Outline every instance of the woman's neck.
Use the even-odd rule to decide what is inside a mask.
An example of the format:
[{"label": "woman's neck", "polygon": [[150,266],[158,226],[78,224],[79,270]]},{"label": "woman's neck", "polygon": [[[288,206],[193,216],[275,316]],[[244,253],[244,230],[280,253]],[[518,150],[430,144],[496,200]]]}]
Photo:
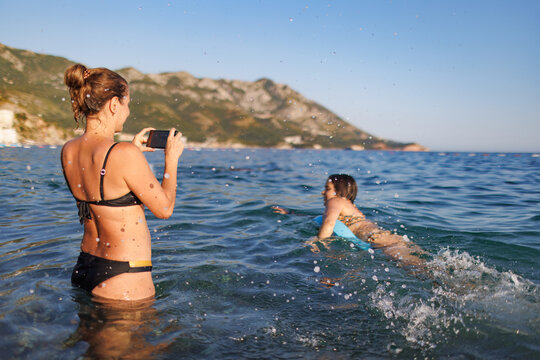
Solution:
[{"label": "woman's neck", "polygon": [[114,137],[115,131],[114,127],[110,126],[111,122],[105,119],[101,119],[96,115],[87,117],[86,121],[85,136],[98,137],[113,139]]}]

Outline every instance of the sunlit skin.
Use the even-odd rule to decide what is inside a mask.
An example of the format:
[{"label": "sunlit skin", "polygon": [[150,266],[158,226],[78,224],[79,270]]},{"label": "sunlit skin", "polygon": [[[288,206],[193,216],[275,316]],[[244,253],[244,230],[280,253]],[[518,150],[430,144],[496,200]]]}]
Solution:
[{"label": "sunlit skin", "polygon": [[[165,171],[161,185],[151,170],[142,152],[154,150],[145,147],[145,135],[152,128],[145,128],[135,136],[131,143],[121,143],[116,146],[108,158],[103,185],[104,191],[104,199],[115,199],[131,191],[142,201],[144,205],[116,207],[90,205],[92,219],[84,221],[84,233],[81,246],[82,251],[102,258],[121,261],[140,260],[151,260],[151,240],[144,212],[145,205],[156,217],[165,219],[171,216],[175,204],[178,160],[184,149],[180,132],[174,137],[174,128],[170,131],[165,152]],[[64,144],[62,161],[68,183],[75,197],[87,201],[100,200],[100,174],[105,154],[114,142],[114,133],[121,131],[129,113],[129,93],[121,99],[114,97],[108,101],[98,113],[87,116],[85,132],[80,136]],[[124,300],[137,300],[152,297],[155,292],[151,272],[125,273],[106,280],[93,289],[92,294],[105,298]]]}]

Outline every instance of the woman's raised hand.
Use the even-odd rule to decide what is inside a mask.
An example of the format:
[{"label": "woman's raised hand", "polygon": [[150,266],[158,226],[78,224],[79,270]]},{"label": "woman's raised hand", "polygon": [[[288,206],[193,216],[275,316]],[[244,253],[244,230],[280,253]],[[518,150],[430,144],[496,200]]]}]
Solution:
[{"label": "woman's raised hand", "polygon": [[141,130],[138,134],[136,134],[132,141],[132,145],[133,143],[140,151],[145,152],[154,152],[155,150],[154,148],[146,147],[145,144],[147,143],[147,139],[146,134],[151,130],[155,130],[154,128],[148,127],[150,128],[145,128]]},{"label": "woman's raised hand", "polygon": [[176,130],[173,128],[171,128],[168,136],[165,151],[165,157],[167,158],[171,157],[176,160],[182,155],[184,149],[184,145],[181,139],[183,133],[179,132],[176,135],[174,134]]}]

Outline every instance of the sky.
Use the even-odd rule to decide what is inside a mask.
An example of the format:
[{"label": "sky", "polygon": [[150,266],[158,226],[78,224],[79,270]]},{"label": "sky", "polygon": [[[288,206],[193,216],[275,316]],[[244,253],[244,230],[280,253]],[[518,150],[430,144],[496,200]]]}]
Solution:
[{"label": "sky", "polygon": [[264,77],[288,85],[308,98],[321,104],[355,126],[376,136],[403,142],[415,142],[437,151],[516,152],[540,152],[540,0],[485,0],[366,1],[228,0],[154,1],[0,0],[0,43],[16,48],[65,57],[88,66],[116,69],[131,66],[145,73],[186,71],[197,77],[254,81]]}]

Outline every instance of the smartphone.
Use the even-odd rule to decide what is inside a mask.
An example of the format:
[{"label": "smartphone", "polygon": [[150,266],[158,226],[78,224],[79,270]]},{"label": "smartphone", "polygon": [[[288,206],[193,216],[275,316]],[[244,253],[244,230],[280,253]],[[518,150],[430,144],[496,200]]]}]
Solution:
[{"label": "smartphone", "polygon": [[[162,149],[166,147],[166,146],[168,135],[170,131],[168,130],[150,130],[146,145],[148,147],[156,148],[160,148]],[[175,131],[175,136],[178,132],[179,131]]]}]

